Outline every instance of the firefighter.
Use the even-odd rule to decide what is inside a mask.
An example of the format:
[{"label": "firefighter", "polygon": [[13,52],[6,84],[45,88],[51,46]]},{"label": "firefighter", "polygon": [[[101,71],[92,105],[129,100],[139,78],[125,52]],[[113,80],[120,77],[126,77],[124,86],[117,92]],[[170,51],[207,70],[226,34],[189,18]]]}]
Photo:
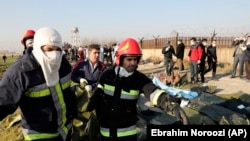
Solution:
[{"label": "firefighter", "polygon": [[22,36],[21,42],[24,47],[24,48],[23,54],[27,53],[25,52],[30,53],[32,51],[33,47],[33,42],[35,31],[30,29],[29,29],[25,31]]},{"label": "firefighter", "polygon": [[23,130],[24,140],[67,141],[71,141],[71,136],[72,122],[77,113],[76,102],[76,94],[70,89],[72,67],[63,55],[62,50],[62,42],[61,35],[54,29],[45,27],[38,30],[37,31],[34,37],[34,41],[33,50],[30,54],[26,53],[8,68],[3,77],[0,83],[0,89],[1,93],[0,98],[0,121],[9,114],[11,114],[20,106],[22,119],[21,125]]},{"label": "firefighter", "polygon": [[101,141],[109,141],[113,140],[118,141],[137,141],[136,121],[137,123],[137,99],[142,92],[146,97],[149,100],[156,106],[160,107],[166,111],[172,111],[178,119],[182,120],[186,120],[186,116],[182,109],[180,108],[178,99],[171,96],[153,84],[152,80],[147,77],[147,76],[136,70],[142,55],[142,51],[137,41],[132,38],[128,38],[122,41],[117,49],[115,63],[113,66],[104,71],[99,80],[98,85],[90,99],[87,109],[89,111],[96,110],[97,118],[99,122],[100,127]]}]

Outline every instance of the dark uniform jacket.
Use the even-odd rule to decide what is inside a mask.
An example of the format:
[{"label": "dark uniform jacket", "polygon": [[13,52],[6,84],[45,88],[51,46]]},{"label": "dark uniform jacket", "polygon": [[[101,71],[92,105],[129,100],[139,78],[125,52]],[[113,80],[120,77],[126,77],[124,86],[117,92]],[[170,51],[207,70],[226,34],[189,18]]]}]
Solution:
[{"label": "dark uniform jacket", "polygon": [[[99,83],[90,100],[88,107],[88,111],[93,111],[91,110],[96,109],[97,117],[99,119],[99,123],[101,128],[101,133],[103,136],[108,135],[112,136],[116,136],[120,135],[116,132],[123,131],[126,133],[120,133],[121,137],[123,134],[125,137],[128,132],[136,134],[135,126],[137,121],[137,110],[136,106],[138,97],[142,92],[153,104],[157,105],[157,99],[164,91],[156,87],[148,77],[138,71],[134,71],[133,75],[126,77],[118,77],[115,72],[114,67],[107,68],[104,72],[100,79]],[[106,132],[110,132],[106,134]]]},{"label": "dark uniform jacket", "polygon": [[71,76],[71,66],[68,62],[63,56],[63,58],[59,72],[59,83],[52,87],[47,87],[43,73],[41,68],[35,59],[33,55],[28,53],[23,56],[19,58],[16,62],[11,65],[5,73],[3,78],[0,83],[0,121],[4,118],[9,114],[13,113],[17,108],[19,106],[21,110],[22,121],[21,123],[25,139],[32,139],[56,138],[60,137],[65,140],[69,129],[70,129],[72,120],[76,114],[76,97],[74,93],[70,88]]},{"label": "dark uniform jacket", "polygon": [[92,85],[92,86],[94,89],[97,85],[97,81],[98,81],[100,76],[105,69],[106,69],[106,65],[103,63],[99,61],[98,61],[97,65],[94,70],[93,72],[92,72],[90,64],[88,59],[86,59],[86,60],[78,62],[74,68],[73,67],[72,76],[72,80],[77,83],[79,83],[81,78],[83,78],[87,80],[88,81],[88,85]]}]

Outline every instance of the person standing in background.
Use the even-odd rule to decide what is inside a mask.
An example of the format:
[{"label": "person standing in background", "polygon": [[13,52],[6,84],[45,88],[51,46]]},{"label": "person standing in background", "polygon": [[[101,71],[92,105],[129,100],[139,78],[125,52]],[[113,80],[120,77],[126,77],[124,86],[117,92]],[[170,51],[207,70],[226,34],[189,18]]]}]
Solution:
[{"label": "person standing in background", "polygon": [[167,75],[170,76],[172,74],[174,65],[173,58],[172,58],[174,54],[175,57],[175,51],[173,47],[170,43],[170,41],[167,41],[166,45],[162,48],[162,54],[164,55],[166,71]]},{"label": "person standing in background", "polygon": [[184,70],[183,59],[184,58],[185,46],[181,39],[179,39],[177,43],[178,44],[176,48],[176,54],[177,62],[178,70],[180,71]]},{"label": "person standing in background", "polygon": [[205,84],[205,65],[206,57],[206,53],[207,39],[203,39],[200,41],[198,41],[198,43],[200,46],[202,50],[202,55],[200,63],[198,69],[199,67],[198,72],[200,74],[201,82],[204,86]]},{"label": "person standing in background", "polygon": [[191,74],[191,83],[197,83],[198,81],[198,65],[200,64],[202,55],[202,49],[199,43],[197,41],[196,43],[196,38],[194,37],[193,36],[190,40],[190,49],[188,54],[189,58],[189,62]]},{"label": "person standing in background", "polygon": [[231,78],[235,78],[236,73],[238,65],[239,63],[239,75],[240,79],[241,79],[245,78],[243,77],[244,63],[243,58],[244,54],[243,47],[245,46],[244,43],[245,39],[242,37],[238,37],[240,38],[235,38],[233,42],[234,43],[232,43],[235,48],[233,55],[234,58],[232,71],[231,76]]},{"label": "person standing in background", "polygon": [[7,56],[4,54],[2,57],[2,58],[4,62],[5,63],[7,59]]},{"label": "person standing in background", "polygon": [[250,36],[247,37],[246,46],[244,52],[244,56],[245,70],[246,77],[244,77],[248,80],[250,80]]},{"label": "person standing in background", "polygon": [[216,78],[217,62],[217,57],[216,44],[216,40],[214,39],[213,38],[212,43],[209,47],[208,45],[207,52],[207,56],[208,68],[205,72],[205,74],[212,70],[212,80],[219,80]]},{"label": "person standing in background", "polygon": [[22,36],[21,42],[24,47],[24,49],[23,54],[27,53],[31,53],[31,52],[33,49],[33,41],[35,33],[35,31],[31,29],[29,29],[25,31]]}]

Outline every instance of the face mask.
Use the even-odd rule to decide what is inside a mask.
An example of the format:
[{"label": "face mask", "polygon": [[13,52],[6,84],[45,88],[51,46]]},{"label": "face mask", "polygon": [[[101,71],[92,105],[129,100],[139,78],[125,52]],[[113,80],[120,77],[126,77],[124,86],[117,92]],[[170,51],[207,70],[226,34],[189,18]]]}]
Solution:
[{"label": "face mask", "polygon": [[215,45],[217,44],[212,44],[213,47],[217,46]]},{"label": "face mask", "polygon": [[51,60],[55,60],[60,59],[61,55],[61,51],[47,51],[43,53],[46,55],[44,56],[46,56]]},{"label": "face mask", "polygon": [[33,45],[33,39],[27,39],[25,42],[25,46],[28,47],[32,47]]},{"label": "face mask", "polygon": [[205,46],[208,44],[205,42],[201,43]]},{"label": "face mask", "polygon": [[[132,75],[133,73],[134,72],[130,72],[126,71],[126,69],[122,67],[120,67],[119,74],[121,77],[128,77]],[[118,67],[116,67],[115,69],[116,75],[118,72]]]},{"label": "face mask", "polygon": [[192,42],[189,44],[193,45],[196,43]]}]

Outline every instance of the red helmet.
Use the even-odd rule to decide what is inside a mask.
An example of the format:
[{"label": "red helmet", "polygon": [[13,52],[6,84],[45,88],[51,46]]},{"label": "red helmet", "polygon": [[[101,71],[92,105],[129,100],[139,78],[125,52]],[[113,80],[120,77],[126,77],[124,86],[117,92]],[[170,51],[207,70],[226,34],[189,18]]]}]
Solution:
[{"label": "red helmet", "polygon": [[126,38],[128,39],[123,40],[119,45],[116,52],[115,64],[118,65],[120,65],[120,59],[121,59],[120,57],[124,55],[138,55],[136,56],[141,57],[142,55],[142,51],[138,43],[135,39],[131,38]]},{"label": "red helmet", "polygon": [[27,30],[23,33],[21,41],[21,42],[25,47],[25,43],[26,39],[31,38],[33,38],[35,33],[35,31],[33,30],[29,30],[31,29]]}]

